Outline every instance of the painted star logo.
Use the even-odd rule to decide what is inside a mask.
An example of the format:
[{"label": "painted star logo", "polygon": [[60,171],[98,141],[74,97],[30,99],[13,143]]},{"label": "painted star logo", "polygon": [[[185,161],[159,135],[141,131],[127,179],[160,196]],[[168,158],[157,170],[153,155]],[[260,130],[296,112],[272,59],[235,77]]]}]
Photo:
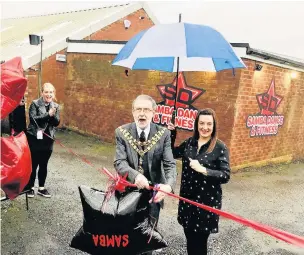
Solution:
[{"label": "painted star logo", "polygon": [[183,73],[179,73],[178,78],[178,88],[176,93],[176,79],[177,81],[176,77],[171,84],[161,85],[157,85],[157,87],[161,95],[164,100],[165,105],[172,106],[174,106],[175,102],[175,98],[177,94],[176,104],[176,108],[191,108],[191,106],[195,100],[199,98],[202,94],[206,92],[206,90],[202,89],[194,88],[196,87],[187,86]]},{"label": "painted star logo", "polygon": [[276,111],[279,105],[283,98],[283,97],[280,96],[275,94],[275,82],[276,81],[272,80],[271,84],[267,92],[260,94],[256,95],[257,100],[261,111],[260,112],[261,115],[273,115],[277,114]]}]

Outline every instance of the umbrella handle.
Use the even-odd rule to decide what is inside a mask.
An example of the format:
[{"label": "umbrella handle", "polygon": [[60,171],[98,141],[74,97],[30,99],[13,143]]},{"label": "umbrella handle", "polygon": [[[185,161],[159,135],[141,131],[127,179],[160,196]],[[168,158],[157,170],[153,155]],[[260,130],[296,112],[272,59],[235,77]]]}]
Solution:
[{"label": "umbrella handle", "polygon": [[174,126],[175,123],[176,113],[176,109],[174,109],[172,113],[171,122]]}]

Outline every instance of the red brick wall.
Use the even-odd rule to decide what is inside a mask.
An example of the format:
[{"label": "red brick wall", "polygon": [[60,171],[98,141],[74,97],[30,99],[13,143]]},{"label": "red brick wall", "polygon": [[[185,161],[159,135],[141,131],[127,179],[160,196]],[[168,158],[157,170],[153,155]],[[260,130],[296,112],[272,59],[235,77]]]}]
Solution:
[{"label": "red brick wall", "polygon": [[56,61],[56,54],[66,54],[65,49],[61,51],[60,51],[53,55],[43,61],[43,67],[42,84],[46,82],[50,82],[51,83],[55,86],[56,90],[56,96],[57,100],[60,104],[63,103],[65,98],[64,87],[66,75],[66,64],[67,63],[63,62]]},{"label": "red brick wall", "polygon": [[144,93],[148,93],[156,99],[160,99],[155,88],[155,83],[161,79],[160,73],[146,71],[130,72],[129,77],[125,76],[124,68],[120,67],[110,66],[114,56],[109,55],[87,54],[68,54],[68,77],[66,85],[66,126],[84,131],[88,133],[97,135],[104,140],[109,142],[113,142],[115,128],[121,125],[132,121],[131,108],[132,100],[138,95]]},{"label": "red brick wall", "polygon": [[[231,70],[217,73],[195,72],[185,72],[187,85],[205,89],[206,91],[193,105],[199,109],[208,107],[212,108],[217,112],[219,123],[219,138],[223,140],[230,149],[232,166],[247,166],[270,159],[284,157],[304,159],[303,145],[304,141],[304,122],[300,120],[304,119],[304,74],[298,72],[298,76],[295,80],[290,79],[290,70],[265,64],[260,72],[253,70],[255,61],[245,60],[248,70],[237,70],[234,77]],[[120,125],[133,121],[131,110],[131,103],[138,94],[149,94],[158,102],[163,101],[155,85],[166,84],[173,81],[174,74],[148,71],[131,71],[128,77],[124,73],[125,68],[111,66],[114,55],[88,54],[67,54],[67,63],[56,62],[54,55],[43,61],[43,82],[50,82],[54,84],[57,90],[57,97],[62,109],[61,116],[63,125],[90,134],[98,135],[104,141],[113,142],[115,129]],[[256,99],[256,95],[267,91],[273,77],[275,77],[276,93],[284,98],[276,111],[285,116],[284,123],[276,136],[250,138],[246,122],[248,115],[258,113],[259,109]],[[141,9],[93,34],[85,39],[100,40],[128,40],[140,31],[154,25],[145,12]],[[27,98],[27,103],[37,97],[38,74],[31,70],[28,74],[29,84]],[[177,143],[193,134],[188,131],[179,131]],[[130,20],[132,24],[130,28],[126,30],[123,24],[124,19]],[[145,16],[144,20],[139,20],[139,16]],[[59,53],[64,54],[64,50]]]},{"label": "red brick wall", "polygon": [[[150,27],[154,24],[143,9],[141,9],[109,25],[101,30],[96,32],[85,38],[85,39],[96,40],[105,40],[122,41],[126,41],[130,39],[139,32],[146,29]],[[126,19],[128,20],[132,23],[129,29],[125,29],[123,21]],[[140,16],[144,17],[144,19],[139,19]]]},{"label": "red brick wall", "polygon": [[[304,74],[299,72],[294,80],[290,78],[291,70],[262,63],[263,67],[262,71],[254,71],[254,62],[247,60],[246,63],[248,69],[242,71],[238,96],[235,108],[235,113],[234,124],[232,127],[232,139],[230,145],[231,158],[233,166],[244,165],[250,165],[254,162],[265,161],[281,157],[288,156],[294,159],[304,157],[303,144],[304,140],[304,126],[303,122],[304,112]],[[284,124],[280,127],[276,136],[253,137],[248,136],[250,129],[246,128],[246,121],[249,114],[253,115],[259,113],[259,107],[256,99],[256,95],[267,91],[273,78],[275,79],[275,93],[283,97],[283,99],[277,109],[278,114],[284,115]]]},{"label": "red brick wall", "polygon": [[[115,128],[122,124],[133,121],[131,110],[132,101],[140,94],[147,94],[151,96],[158,102],[163,101],[157,89],[156,85],[172,83],[175,74],[162,72],[134,71],[129,72],[129,77],[125,76],[124,68],[110,65],[115,56],[92,54],[68,54],[68,72],[66,106],[66,125],[76,127],[81,130],[98,135],[104,140],[112,142],[114,137],[114,132]],[[231,127],[233,124],[234,108],[237,96],[240,72],[236,72],[236,76],[233,76],[232,71],[217,73],[191,72],[184,73],[187,85],[205,89],[207,91],[193,104],[198,109],[210,107],[217,111],[219,122],[219,137],[229,145],[231,137]],[[193,134],[187,131],[179,131],[177,143]],[[86,121],[81,120],[85,115]],[[77,93],[77,97],[73,96]]]},{"label": "red brick wall", "polygon": [[[291,155],[295,158],[303,158],[303,148],[302,150],[304,126],[300,119],[304,117],[303,100],[303,74],[298,73],[298,79],[290,80],[290,70],[263,64],[263,70],[259,72],[253,70],[254,61],[245,60],[249,68],[241,71],[239,69],[234,77],[231,70],[217,73],[195,72],[184,72],[187,85],[207,90],[193,105],[199,109],[208,107],[213,108],[217,114],[219,123],[219,138],[225,142],[230,149],[232,166],[238,166],[274,158]],[[167,84],[173,81],[175,74],[146,71],[131,71],[127,78],[122,67],[110,66],[115,56],[96,54],[68,54],[68,77],[66,87],[66,126],[91,134],[98,135],[103,141],[114,142],[114,130],[120,125],[133,121],[131,110],[132,101],[140,94],[147,94],[151,96],[158,102],[163,101],[155,85]],[[284,98],[276,112],[285,116],[284,125],[279,128],[278,136],[250,138],[246,122],[248,114],[257,114],[259,110],[255,95],[267,91],[273,77],[275,77],[276,87],[275,92]],[[177,143],[193,134],[188,131],[179,131]]]},{"label": "red brick wall", "polygon": [[[84,39],[99,40],[118,40],[122,41],[129,40],[133,36],[139,32],[152,26],[153,23],[144,10],[141,9],[96,32]],[[54,85],[56,89],[56,93],[57,101],[60,105],[61,113],[61,124],[59,125],[64,125],[65,121],[65,105],[67,101],[65,95],[66,71],[66,63],[56,61],[56,55],[55,54],[43,60],[42,73],[42,84],[46,82],[50,82]],[[30,74],[30,77],[26,100],[27,104],[27,110],[32,100],[38,98],[38,81],[39,71],[29,71],[26,73]],[[123,22],[126,18],[131,21],[131,25],[129,29],[125,29]],[[58,54],[66,54],[66,49],[64,49],[57,53]],[[146,17],[143,19],[139,19],[140,16]],[[39,66],[32,66],[34,67],[39,69]]]},{"label": "red brick wall", "polygon": [[38,88],[38,71],[28,70],[29,71],[25,72],[25,75],[28,81],[27,86],[27,90],[25,94],[26,102],[27,103],[29,107],[30,102],[40,96],[40,92]]},{"label": "red brick wall", "polygon": [[[40,96],[40,93],[38,89],[38,71],[28,70],[29,71],[25,72],[25,75],[28,81],[27,84],[27,89],[25,95],[25,108],[28,109],[32,101]],[[27,126],[29,122],[29,120],[28,111],[26,111],[26,116]]]},{"label": "red brick wall", "polygon": [[[215,110],[217,116],[218,122],[217,124],[218,128],[218,137],[228,145],[230,144],[231,136],[231,127],[234,121],[234,109],[237,97],[237,92],[239,87],[240,71],[236,70],[234,77],[232,70],[215,73],[207,72],[185,72],[184,74],[186,78],[187,85],[199,88],[202,88],[207,91],[202,95],[194,102],[193,106],[198,109],[211,108]],[[182,132],[178,132],[178,136],[177,143],[189,137],[193,133],[188,131],[184,131]]]},{"label": "red brick wall", "polygon": [[[64,124],[64,111],[65,95],[64,88],[65,90],[66,67],[66,62],[60,62],[56,61],[56,54],[55,54],[43,60],[42,65],[42,85],[47,82],[52,83],[56,89],[56,96],[57,100],[56,102],[60,104],[61,114],[61,121],[60,125]],[[26,109],[28,109],[30,104],[33,100],[38,98],[41,96],[39,92],[39,71],[32,71],[34,70],[28,69],[26,73],[28,80],[28,87],[26,95]],[[57,54],[65,54],[65,48],[64,50],[57,52]],[[32,67],[33,69],[35,68],[39,70],[40,66],[39,64]]]}]

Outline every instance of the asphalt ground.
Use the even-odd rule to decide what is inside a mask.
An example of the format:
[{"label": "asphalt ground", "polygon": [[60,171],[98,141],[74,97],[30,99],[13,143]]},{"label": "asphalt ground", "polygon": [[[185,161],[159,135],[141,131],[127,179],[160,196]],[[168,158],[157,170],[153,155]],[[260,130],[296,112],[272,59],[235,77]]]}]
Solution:
[{"label": "asphalt ground", "polygon": [[[85,185],[104,190],[108,179],[96,169],[104,166],[113,171],[113,158],[115,149],[113,145],[103,143],[95,138],[78,134],[70,131],[59,131],[57,137],[63,144],[94,164],[95,168],[91,167],[59,145],[55,145],[53,154],[49,163],[49,171],[46,186],[52,194],[52,198],[45,198],[37,195],[33,198],[29,198],[29,211],[26,210],[24,195],[18,197],[13,201],[6,201],[1,203],[1,254],[6,255],[13,254],[38,255],[87,254],[69,247],[72,238],[82,224],[82,208],[78,191],[78,185]],[[271,166],[256,169],[252,168],[233,174],[229,183],[223,186],[223,210],[297,235],[304,236],[304,162],[293,162],[295,163]],[[242,225],[221,217],[219,233],[211,235],[209,239],[209,254],[216,255],[258,255],[263,254],[278,255],[304,254],[304,250]],[[182,227],[177,222],[177,205],[178,201],[172,198],[166,198],[166,204],[161,213],[159,224],[159,230],[170,246],[158,254],[162,255],[166,254],[173,255],[186,254],[186,245]],[[179,193],[180,175],[179,175],[175,192]],[[180,172],[180,164],[178,166]]]}]

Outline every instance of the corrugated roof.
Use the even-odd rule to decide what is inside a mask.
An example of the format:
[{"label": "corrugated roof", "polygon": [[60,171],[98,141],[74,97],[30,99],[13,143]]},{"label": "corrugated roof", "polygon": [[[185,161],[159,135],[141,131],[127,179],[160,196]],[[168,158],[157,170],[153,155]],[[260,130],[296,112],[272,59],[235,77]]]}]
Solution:
[{"label": "corrugated roof", "polygon": [[1,20],[1,60],[7,60],[17,56],[22,56],[24,69],[36,64],[40,61],[40,45],[29,45],[29,34],[42,35],[44,39],[43,46],[43,59],[67,47],[66,38],[81,39],[124,17],[133,12],[143,8],[143,4],[135,1],[135,3],[111,6],[106,7],[61,13],[38,16],[19,18],[7,19]]}]

